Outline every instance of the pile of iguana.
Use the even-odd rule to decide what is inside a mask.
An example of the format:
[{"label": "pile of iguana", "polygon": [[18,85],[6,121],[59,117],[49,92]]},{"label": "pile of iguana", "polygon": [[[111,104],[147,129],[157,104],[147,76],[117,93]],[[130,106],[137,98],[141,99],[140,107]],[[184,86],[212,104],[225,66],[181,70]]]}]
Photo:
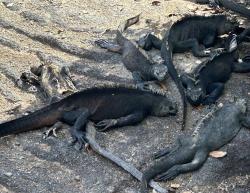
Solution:
[{"label": "pile of iguana", "polygon": [[248,55],[239,62],[239,54],[237,49],[237,45],[244,40],[244,36],[246,35],[249,30],[245,30],[242,34],[238,36],[234,34],[230,34],[227,41],[229,41],[226,50],[222,53],[218,55],[213,58],[203,62],[196,67],[192,73],[183,73],[181,77],[182,83],[186,91],[186,96],[190,104],[197,106],[201,104],[204,105],[209,105],[215,102],[223,92],[225,82],[229,79],[232,72],[243,73],[250,72],[250,61]]},{"label": "pile of iguana", "polygon": [[[238,36],[232,34],[228,37],[229,42],[227,51],[220,53],[206,49],[214,45],[217,41],[219,36],[237,30],[238,24],[234,21],[229,21],[225,15],[208,16],[189,16],[175,23],[166,34],[162,41],[150,33],[138,41],[139,46],[148,51],[153,47],[161,50],[161,54],[164,60],[164,64],[153,65],[146,55],[139,49],[137,45],[125,38],[122,33],[126,29],[139,21],[139,15],[129,19],[124,23],[120,25],[116,35],[118,45],[102,40],[95,41],[101,47],[122,54],[122,60],[127,69],[132,71],[136,83],[154,80],[161,81],[165,79],[168,72],[176,84],[181,94],[183,105],[183,129],[185,125],[186,109],[186,98],[192,105],[211,104],[219,97],[223,90],[223,84],[229,79],[231,72],[250,72],[250,61],[249,56],[245,57],[242,63],[238,63],[237,44],[243,41],[250,41],[249,29],[245,30]],[[105,131],[112,128],[134,125],[140,122],[148,116],[164,117],[177,114],[177,105],[169,100],[164,93],[143,89],[139,83],[137,87],[133,86],[115,85],[89,88],[66,97],[26,116],[0,124],[0,137],[12,134],[34,130],[47,126],[53,125],[53,133],[61,121],[71,126],[70,131],[73,140],[72,144],[77,144],[80,149],[93,139],[86,134],[86,125],[88,121],[94,122],[98,131]],[[156,177],[157,180],[169,180],[182,173],[198,169],[205,162],[210,151],[216,150],[226,144],[236,136],[241,126],[250,127],[250,118],[246,116],[246,101],[239,100],[235,103],[226,105],[209,114],[199,123],[192,136],[179,139],[176,147],[165,149],[156,154],[156,158],[164,157],[142,175],[139,171],[108,152],[102,150],[95,141],[91,141],[93,148],[106,157],[121,165],[125,164],[124,168],[142,182],[142,192],[147,192],[147,185],[152,178]],[[39,84],[49,88],[46,92],[49,96],[62,95],[63,91],[57,86],[72,87],[65,83],[65,78],[58,82],[62,74],[68,76],[66,69],[54,69],[53,65],[48,67],[42,66],[31,71],[38,77],[30,77],[24,74],[23,78],[32,83]],[[196,57],[213,56],[209,60],[199,65],[192,74],[183,74],[180,78],[173,64],[172,57],[173,53],[187,51],[191,50]]]},{"label": "pile of iguana", "polygon": [[144,91],[132,86],[124,86],[114,86],[96,87],[84,90],[73,94],[57,102],[51,104],[26,116],[0,124],[0,137],[13,134],[38,129],[46,126],[50,126],[57,123],[59,120],[72,126],[70,132],[73,139],[73,144],[78,142],[79,146],[79,150],[87,142],[85,135],[86,124],[89,120],[94,122],[99,131],[104,131],[108,129],[113,128],[136,124],[142,121],[145,117],[149,115],[162,117],[163,116],[175,115],[177,112],[177,108],[176,104],[170,101],[163,93],[151,91]]},{"label": "pile of iguana", "polygon": [[156,159],[162,157],[162,159],[160,160],[147,170],[144,172],[142,185],[141,189],[141,193],[145,193],[148,192],[147,188],[147,184],[151,178],[155,178],[156,181],[160,181],[169,180],[173,179],[180,174],[188,172],[193,171],[199,168],[204,164],[207,159],[209,152],[216,150],[220,148],[231,141],[238,133],[242,126],[249,128],[250,126],[250,119],[246,115],[246,101],[242,99],[238,99],[235,103],[227,104],[220,108],[206,115],[198,124],[194,130],[192,136],[187,136],[178,139],[176,145],[171,148],[166,148],[155,154]]},{"label": "pile of iguana", "polygon": [[234,2],[234,0],[195,0],[196,3],[203,4],[208,4],[213,7],[216,8],[223,7],[225,8],[233,11],[240,14],[245,17],[249,19],[250,19],[250,9],[246,8],[246,6],[238,3]]},{"label": "pile of iguana", "polygon": [[151,34],[145,36],[138,41],[139,45],[146,50],[149,50],[153,47],[157,49],[161,49],[161,54],[164,60],[165,60],[165,64],[168,68],[168,72],[176,84],[178,88],[182,98],[183,106],[183,128],[185,124],[186,114],[186,99],[184,89],[182,85],[181,81],[175,68],[173,64],[172,57],[173,53],[180,52],[184,52],[192,49],[193,56],[201,57],[213,55],[216,53],[204,49],[213,46],[216,42],[217,38],[221,35],[226,34],[234,30],[238,25],[236,21],[231,21],[224,15],[216,15],[214,16],[189,16],[182,19],[173,24],[164,37],[163,40],[161,40]]},{"label": "pile of iguana", "polygon": [[116,33],[116,38],[117,44],[112,43],[102,39],[101,39],[94,42],[101,47],[113,52],[120,53],[122,56],[122,61],[126,68],[130,71],[131,71],[135,82],[140,84],[144,81],[162,81],[166,78],[167,72],[168,70],[166,66],[162,64],[153,64],[153,63],[144,52],[146,51],[141,50],[135,42],[131,41],[124,37],[122,33],[130,26],[138,22],[139,21],[139,17],[140,15],[137,16],[129,19],[124,23],[120,24]]}]

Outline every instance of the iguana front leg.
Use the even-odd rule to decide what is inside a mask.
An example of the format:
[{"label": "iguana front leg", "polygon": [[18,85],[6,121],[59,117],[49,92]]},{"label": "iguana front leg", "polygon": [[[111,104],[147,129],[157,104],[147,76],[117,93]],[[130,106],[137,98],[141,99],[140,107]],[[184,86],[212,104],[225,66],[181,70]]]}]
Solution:
[{"label": "iguana front leg", "polygon": [[74,124],[70,129],[70,132],[73,140],[71,144],[74,145],[77,141],[79,145],[77,149],[79,150],[82,149],[82,148],[85,143],[85,145],[87,144],[86,135],[86,124],[90,115],[88,109],[83,109],[82,111],[77,118]]},{"label": "iguana front leg", "polygon": [[202,102],[203,105],[210,105],[216,102],[216,101],[221,95],[224,89],[224,83],[222,83],[216,82],[218,83],[214,83],[210,84],[206,90],[207,90],[208,95]]},{"label": "iguana front leg", "polygon": [[142,121],[145,117],[145,113],[141,112],[136,112],[138,113],[135,113],[128,115],[127,116],[116,119],[106,119],[101,121],[94,125],[98,128],[97,130],[102,132],[107,130],[111,128],[121,127],[124,126],[133,125]]},{"label": "iguana front leg", "polygon": [[166,172],[160,175],[155,178],[156,181],[160,181],[171,180],[178,176],[179,174],[188,172],[193,171],[197,169],[203,165],[207,158],[208,154],[209,153],[205,150],[200,150],[195,154],[194,158],[191,163],[184,164],[180,165],[176,165],[172,167]]}]

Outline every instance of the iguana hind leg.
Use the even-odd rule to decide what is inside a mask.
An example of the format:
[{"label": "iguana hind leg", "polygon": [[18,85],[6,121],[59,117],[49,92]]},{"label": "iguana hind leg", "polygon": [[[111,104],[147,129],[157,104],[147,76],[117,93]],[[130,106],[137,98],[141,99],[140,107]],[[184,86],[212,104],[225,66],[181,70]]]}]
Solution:
[{"label": "iguana hind leg", "polygon": [[112,52],[119,53],[121,54],[122,52],[122,47],[120,45],[116,44],[114,44],[105,40],[101,39],[96,41],[95,40],[95,44],[102,48],[106,49]]},{"label": "iguana hind leg", "polygon": [[247,56],[241,60],[243,60],[243,62],[235,62],[233,65],[233,72],[240,73],[246,73],[250,72],[250,63],[249,56]]},{"label": "iguana hind leg", "polygon": [[167,147],[163,149],[158,151],[159,152],[154,153],[153,156],[154,159],[158,159],[168,154],[173,151],[174,151],[174,147]]},{"label": "iguana hind leg", "polygon": [[169,154],[169,153],[173,153],[177,151],[181,146],[182,137],[179,136],[176,141],[175,145],[171,147],[167,147],[163,149],[158,151],[159,152],[154,153],[153,157],[154,159],[158,159]]},{"label": "iguana hind leg", "polygon": [[82,109],[81,113],[79,115],[76,120],[74,124],[71,128],[70,131],[73,141],[72,140],[71,145],[78,143],[78,147],[77,148],[78,150],[82,149],[82,148],[84,144],[87,145],[86,132],[86,126],[88,119],[88,118],[90,115],[88,109]]},{"label": "iguana hind leg", "polygon": [[56,131],[62,128],[63,127],[63,123],[59,121],[55,123],[48,131],[44,132],[44,134],[43,138],[45,139],[50,136],[58,137],[57,136],[57,135]]},{"label": "iguana hind leg", "polygon": [[206,57],[210,55],[211,51],[207,50],[204,49],[204,46],[200,45],[198,41],[196,40],[198,39],[190,39],[188,40],[182,41],[175,43],[175,52],[183,52],[188,50],[191,49],[194,56],[197,57]]},{"label": "iguana hind leg", "polygon": [[133,125],[140,122],[144,119],[145,115],[143,112],[139,112],[135,113],[128,115],[127,116],[116,119],[106,119],[101,121],[94,125],[98,128],[97,130],[102,132],[107,130],[111,128],[120,127],[124,126]]},{"label": "iguana hind leg", "polygon": [[155,180],[160,181],[171,180],[178,176],[179,174],[188,172],[193,171],[197,169],[203,165],[207,158],[208,154],[209,153],[205,150],[199,150],[195,155],[193,160],[192,161],[192,162],[180,165],[175,165],[172,167],[167,171],[160,175],[155,178]]}]

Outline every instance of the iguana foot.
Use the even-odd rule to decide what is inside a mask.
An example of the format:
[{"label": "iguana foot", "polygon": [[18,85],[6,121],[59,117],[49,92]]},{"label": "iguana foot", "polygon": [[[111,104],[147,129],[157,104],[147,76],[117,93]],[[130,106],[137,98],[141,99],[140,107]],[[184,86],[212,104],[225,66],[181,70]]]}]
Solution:
[{"label": "iguana foot", "polygon": [[60,122],[58,122],[54,124],[48,131],[44,132],[43,139],[45,139],[49,137],[50,136],[57,137],[57,132],[55,132],[63,126],[64,125]]},{"label": "iguana foot", "polygon": [[86,132],[72,128],[70,130],[71,135],[73,140],[70,142],[70,146],[72,146],[76,144],[76,143],[78,144],[74,147],[78,150],[80,150],[84,147],[82,146],[86,146],[88,143],[87,139],[86,138]]},{"label": "iguana foot", "polygon": [[169,171],[163,173],[159,175],[154,179],[157,181],[163,181],[172,180],[177,177],[180,173],[179,171],[179,167],[180,166],[176,165],[174,166],[168,170]]},{"label": "iguana foot", "polygon": [[103,132],[113,127],[117,124],[117,120],[115,119],[105,119],[107,120],[103,120],[99,122],[96,124],[95,123],[95,127],[97,128],[97,131],[102,132]]},{"label": "iguana foot", "polygon": [[150,83],[144,82],[142,83],[138,83],[136,84],[137,88],[143,91],[148,91],[152,90],[152,85]]},{"label": "iguana foot", "polygon": [[102,48],[106,49],[110,43],[107,41],[103,39],[98,39],[100,40],[96,40],[95,43],[97,45]]},{"label": "iguana foot", "polygon": [[209,56],[210,54],[210,58],[211,60],[215,57],[219,55],[225,51],[225,48],[219,48],[211,50]]}]

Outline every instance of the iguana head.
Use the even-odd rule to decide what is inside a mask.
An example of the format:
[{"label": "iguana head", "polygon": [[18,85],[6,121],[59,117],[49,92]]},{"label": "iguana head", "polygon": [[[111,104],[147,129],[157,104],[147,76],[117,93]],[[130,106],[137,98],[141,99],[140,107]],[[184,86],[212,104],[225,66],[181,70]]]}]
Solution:
[{"label": "iguana head", "polygon": [[220,24],[218,26],[218,35],[221,35],[226,34],[235,30],[239,25],[239,24],[235,18],[231,19],[229,19],[225,17],[224,21]]},{"label": "iguana head", "polygon": [[166,77],[168,73],[168,69],[167,66],[166,66],[162,64],[157,64],[152,66],[152,71],[154,78],[160,81],[164,80]]},{"label": "iguana head", "polygon": [[150,34],[151,33],[147,33],[146,35],[141,36],[137,42],[138,46],[144,49],[144,50],[148,50],[147,51],[151,49],[152,47],[152,43],[148,37]]},{"label": "iguana head", "polygon": [[177,111],[177,107],[176,103],[171,102],[166,96],[161,96],[161,99],[154,103],[152,111],[152,114],[158,117],[163,117],[171,115],[176,115]]},{"label": "iguana head", "polygon": [[186,95],[187,99],[192,105],[196,106],[200,105],[202,101],[205,97],[206,96],[206,92],[205,92],[199,79],[190,77],[189,75],[184,74],[181,78],[184,86],[186,90]]}]

